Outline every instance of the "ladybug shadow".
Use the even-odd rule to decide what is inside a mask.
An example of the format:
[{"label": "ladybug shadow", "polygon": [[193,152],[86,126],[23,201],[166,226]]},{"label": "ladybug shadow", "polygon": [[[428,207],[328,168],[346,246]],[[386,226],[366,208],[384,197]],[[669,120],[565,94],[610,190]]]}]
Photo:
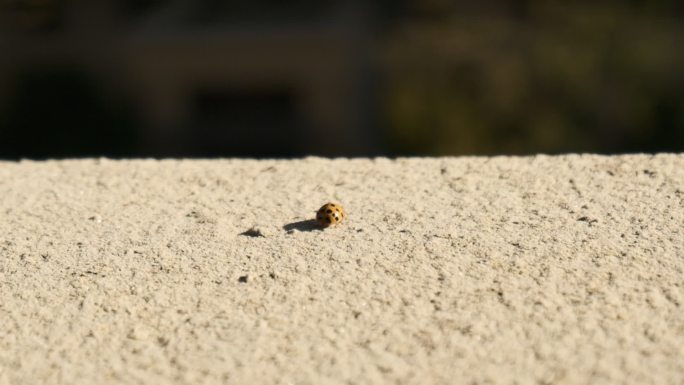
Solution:
[{"label": "ladybug shadow", "polygon": [[304,232],[308,232],[317,230],[321,231],[321,228],[315,220],[312,219],[290,223],[283,226],[283,229],[289,232],[296,230]]}]

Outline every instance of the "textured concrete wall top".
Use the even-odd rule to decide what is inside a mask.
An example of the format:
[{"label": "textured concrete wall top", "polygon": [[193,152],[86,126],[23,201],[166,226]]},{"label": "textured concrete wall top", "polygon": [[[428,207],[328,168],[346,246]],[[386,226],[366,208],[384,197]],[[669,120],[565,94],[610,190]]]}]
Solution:
[{"label": "textured concrete wall top", "polygon": [[[221,160],[203,161],[126,161],[94,160],[0,163],[0,384],[455,384],[649,384],[684,384],[684,155],[594,156],[330,160],[314,158],[288,161]],[[322,231],[308,221],[326,201],[340,202],[349,214],[343,224]]]}]

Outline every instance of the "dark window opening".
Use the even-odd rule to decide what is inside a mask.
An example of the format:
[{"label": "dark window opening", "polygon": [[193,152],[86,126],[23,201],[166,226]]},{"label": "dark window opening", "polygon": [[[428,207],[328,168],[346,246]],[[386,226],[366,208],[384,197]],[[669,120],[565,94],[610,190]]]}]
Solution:
[{"label": "dark window opening", "polygon": [[217,157],[291,157],[304,155],[300,148],[303,120],[298,116],[296,101],[293,93],[287,89],[250,90],[233,90],[201,91],[196,94],[194,125],[189,131],[192,156]]}]

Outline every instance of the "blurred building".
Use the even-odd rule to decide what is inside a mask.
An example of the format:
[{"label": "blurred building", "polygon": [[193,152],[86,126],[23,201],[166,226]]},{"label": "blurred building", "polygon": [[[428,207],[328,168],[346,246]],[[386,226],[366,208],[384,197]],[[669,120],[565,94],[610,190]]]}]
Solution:
[{"label": "blurred building", "polygon": [[[1,157],[83,156],[107,150],[108,146],[87,147],[92,141],[111,140],[120,144],[110,155],[195,156],[295,156],[307,154],[356,155],[375,152],[369,104],[373,89],[369,77],[367,36],[372,18],[366,2],[297,0],[283,3],[269,0],[239,2],[211,0],[106,0],[72,1],[46,0],[0,0],[0,109],[5,119]],[[77,135],[91,137],[82,144],[52,155],[49,150],[62,140],[76,140]]]},{"label": "blurred building", "polygon": [[606,153],[684,151],[684,27],[684,8],[681,1],[608,1],[410,0],[286,0],[0,0],[0,158],[87,156],[234,156],[283,157],[307,155],[477,155],[583,152]]}]

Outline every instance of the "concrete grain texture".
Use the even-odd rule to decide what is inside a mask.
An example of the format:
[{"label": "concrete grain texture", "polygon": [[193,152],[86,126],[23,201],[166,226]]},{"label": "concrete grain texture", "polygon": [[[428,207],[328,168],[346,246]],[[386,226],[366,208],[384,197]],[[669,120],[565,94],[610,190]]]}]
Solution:
[{"label": "concrete grain texture", "polygon": [[[684,384],[684,154],[612,156],[576,155],[558,156],[376,159],[220,160],[88,160],[0,162],[0,384],[618,384]],[[311,224],[314,211],[329,200],[343,204],[349,215],[343,224],[322,231]]]}]

